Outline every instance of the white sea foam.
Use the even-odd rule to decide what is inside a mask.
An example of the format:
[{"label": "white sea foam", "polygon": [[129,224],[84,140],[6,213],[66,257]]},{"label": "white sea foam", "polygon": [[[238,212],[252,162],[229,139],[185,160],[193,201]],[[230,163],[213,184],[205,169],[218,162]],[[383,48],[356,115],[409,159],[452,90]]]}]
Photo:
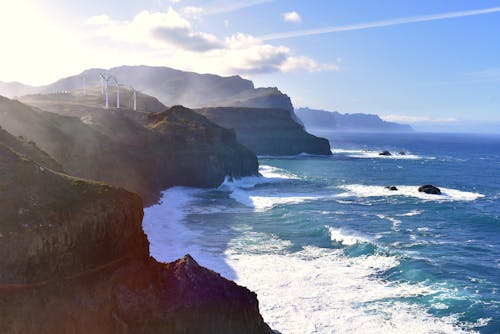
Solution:
[{"label": "white sea foam", "polygon": [[479,193],[462,191],[454,189],[440,188],[442,193],[441,195],[435,195],[423,193],[418,191],[418,186],[397,185],[398,191],[392,191],[383,186],[354,184],[341,186],[339,187],[347,191],[336,196],[341,197],[374,197],[397,196],[415,197],[423,200],[434,201],[472,201],[485,196]]},{"label": "white sea foam", "polygon": [[279,168],[265,165],[259,165],[259,172],[262,176],[253,176],[245,177],[237,179],[232,179],[226,178],[223,184],[218,189],[231,191],[235,189],[248,189],[253,188],[257,185],[262,184],[285,182],[291,180],[299,179],[300,178],[296,175]]},{"label": "white sea foam", "polygon": [[143,229],[147,236],[150,242],[150,254],[159,261],[168,262],[182,257],[187,253],[199,253],[199,249],[195,242],[199,235],[187,228],[181,222],[186,218],[188,206],[193,200],[193,195],[200,190],[192,188],[180,187],[173,187],[163,192],[162,200],[160,204],[154,205],[144,210]]},{"label": "white sea foam", "polygon": [[[350,258],[346,257],[341,249],[330,249],[306,246],[301,252],[288,253],[290,242],[269,234],[254,231],[249,225],[235,225],[231,230],[238,233],[236,237],[232,237],[224,251],[214,245],[207,247],[204,240],[209,236],[189,228],[185,221],[191,206],[196,205],[196,196],[201,190],[177,187],[164,191],[162,203],[145,209],[144,228],[150,242],[151,255],[160,261],[170,261],[189,253],[201,264],[218,272],[257,293],[261,312],[271,327],[287,334],[306,333],[460,333],[465,331],[456,326],[456,318],[439,318],[429,315],[424,308],[402,302],[389,300],[398,298],[428,295],[437,292],[424,285],[386,283],[373,274],[398,266],[399,262],[395,256],[371,255]],[[342,243],[354,243],[365,239],[343,231],[331,230]]]},{"label": "white sea foam", "polygon": [[358,243],[369,242],[368,238],[362,237],[351,232],[340,228],[328,227],[330,235],[332,241],[335,241],[340,243],[346,246],[349,246],[354,245]]},{"label": "white sea foam", "polygon": [[322,197],[315,196],[311,196],[295,194],[290,194],[268,195],[266,196],[252,195],[252,193],[242,190],[236,189],[231,192],[230,197],[242,204],[248,207],[255,209],[255,211],[265,211],[273,208],[279,205],[285,205],[298,204],[307,201],[320,199]]},{"label": "white sea foam", "polygon": [[431,159],[435,159],[435,157],[428,157],[411,154],[409,153],[401,154],[398,152],[390,152],[391,154],[390,156],[384,155],[380,155],[381,151],[365,150],[355,150],[334,148],[332,151],[333,154],[343,155],[354,158],[379,159],[384,159],[407,160],[412,160]]},{"label": "white sea foam", "polygon": [[286,334],[305,333],[461,333],[467,332],[455,326],[456,318],[437,318],[428,314],[424,308],[402,302],[387,300],[392,298],[413,297],[432,294],[436,292],[423,285],[399,284],[386,283],[374,277],[374,273],[392,268],[398,264],[397,258],[377,255],[346,258],[341,251],[307,246],[302,252],[284,255],[269,254],[261,255],[226,252],[229,264],[238,274],[237,282],[256,292],[259,298],[260,310],[266,320],[272,328]]},{"label": "white sea foam", "polygon": [[406,213],[396,215],[398,216],[407,217],[419,215],[423,213],[423,210],[412,210]]}]

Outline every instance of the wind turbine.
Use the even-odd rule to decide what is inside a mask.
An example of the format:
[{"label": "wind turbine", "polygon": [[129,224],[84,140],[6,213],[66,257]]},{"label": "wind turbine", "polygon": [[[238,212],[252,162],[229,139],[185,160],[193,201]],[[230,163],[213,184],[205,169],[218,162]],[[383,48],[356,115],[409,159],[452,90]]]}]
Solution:
[{"label": "wind turbine", "polygon": [[117,91],[117,97],[116,102],[117,100],[117,104],[116,108],[119,109],[120,109],[120,85],[118,81],[115,76],[110,76],[110,80],[111,78],[115,83]]},{"label": "wind turbine", "polygon": [[87,78],[84,74],[83,79],[83,94],[85,97],[86,93],[86,78]]},{"label": "wind turbine", "polygon": [[[112,75],[106,75],[102,73],[100,73],[100,75],[101,79],[104,84],[105,96],[105,109],[109,109],[109,80],[114,77],[110,76]],[[101,92],[102,90],[102,85],[101,87]]]},{"label": "wind turbine", "polygon": [[131,87],[132,91],[133,108],[134,111],[137,111],[137,90],[133,87]]}]

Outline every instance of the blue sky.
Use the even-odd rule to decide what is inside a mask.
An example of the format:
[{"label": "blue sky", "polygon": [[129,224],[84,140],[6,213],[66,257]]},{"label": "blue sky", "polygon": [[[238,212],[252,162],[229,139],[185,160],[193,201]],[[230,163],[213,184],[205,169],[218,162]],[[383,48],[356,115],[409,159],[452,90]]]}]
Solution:
[{"label": "blue sky", "polygon": [[[0,15],[0,36],[9,47],[0,68],[0,81],[15,80],[35,84],[48,83],[60,77],[77,73],[88,67],[110,67],[125,64],[161,65],[200,72],[225,75],[240,74],[253,80],[258,86],[276,86],[289,95],[296,106],[307,106],[349,113],[360,112],[379,114],[390,120],[447,124],[465,120],[481,120],[500,121],[500,1],[426,0],[381,0],[373,1],[333,0],[208,0],[87,1],[45,0],[19,0],[11,3]],[[319,33],[321,29],[331,31]]]}]

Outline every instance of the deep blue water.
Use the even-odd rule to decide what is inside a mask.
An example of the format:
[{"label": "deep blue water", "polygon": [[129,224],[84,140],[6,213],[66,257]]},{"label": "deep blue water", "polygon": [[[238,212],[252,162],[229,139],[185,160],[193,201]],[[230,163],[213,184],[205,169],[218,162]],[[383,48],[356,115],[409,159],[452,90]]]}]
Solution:
[{"label": "deep blue water", "polygon": [[[267,322],[284,333],[404,332],[409,333],[463,332],[500,333],[500,136],[486,135],[422,134],[345,134],[321,133],[331,141],[335,153],[330,157],[304,156],[260,159],[265,180],[248,179],[226,184],[216,190],[173,189],[165,194],[165,204],[147,209],[144,228],[150,239],[153,255],[161,260],[168,260],[189,251],[202,263],[258,293],[262,312]],[[444,195],[421,195],[416,189],[425,183],[441,187]],[[178,225],[167,225],[166,215],[178,217]],[[394,156],[381,158],[378,152],[389,149]],[[177,241],[161,236],[174,231]],[[384,189],[393,184],[400,190],[394,192]]]}]

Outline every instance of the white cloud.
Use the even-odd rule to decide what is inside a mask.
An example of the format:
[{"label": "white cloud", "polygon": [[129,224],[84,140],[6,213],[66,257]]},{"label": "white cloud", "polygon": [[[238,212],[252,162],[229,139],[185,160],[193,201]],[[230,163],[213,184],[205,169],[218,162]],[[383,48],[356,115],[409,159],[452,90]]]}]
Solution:
[{"label": "white cloud", "polygon": [[405,123],[451,123],[459,121],[454,117],[445,118],[436,118],[428,116],[412,115],[388,114],[390,115],[382,115],[380,116],[383,120],[392,122]]},{"label": "white cloud", "polygon": [[282,14],[283,20],[287,22],[300,23],[302,20],[301,16],[295,11],[291,11],[293,12],[287,12]]},{"label": "white cloud", "polygon": [[253,36],[247,34],[237,33],[223,39],[207,33],[196,30],[187,18],[170,7],[165,13],[142,11],[129,21],[115,21],[106,16],[90,18],[87,23],[99,24],[94,33],[96,38],[103,38],[113,42],[106,45],[119,50],[127,48],[127,52],[148,53],[156,59],[163,58],[164,65],[195,71],[209,72],[221,74],[240,74],[244,75],[274,72],[308,71],[312,72],[338,70],[338,65],[321,64],[306,56],[297,56],[286,46],[266,44]]}]

